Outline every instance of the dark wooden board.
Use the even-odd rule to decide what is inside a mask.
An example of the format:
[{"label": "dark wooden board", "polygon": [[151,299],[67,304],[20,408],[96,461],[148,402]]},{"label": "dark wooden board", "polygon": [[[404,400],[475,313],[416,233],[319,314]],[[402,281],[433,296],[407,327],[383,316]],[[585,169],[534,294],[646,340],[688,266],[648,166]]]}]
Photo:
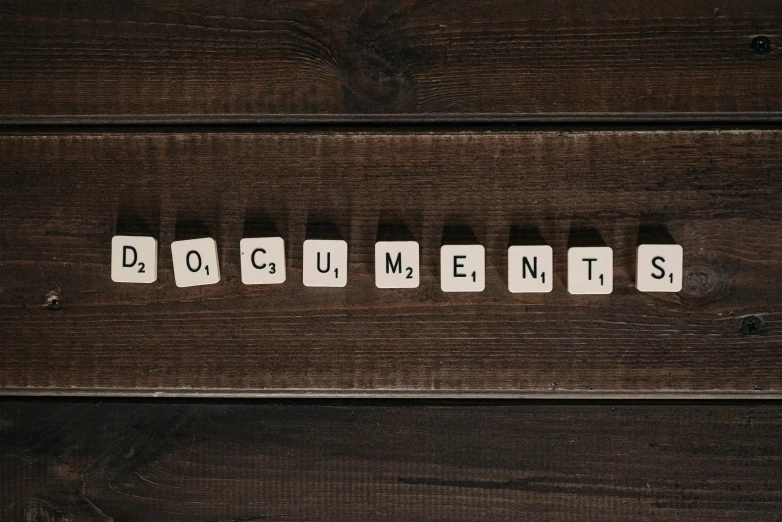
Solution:
[{"label": "dark wooden board", "polygon": [[[331,120],[599,119],[756,118],[782,119],[782,54],[779,50],[782,9],[778,0],[631,2],[566,0],[555,2],[520,2],[513,0],[416,2],[314,1],[259,2],[248,0],[88,1],[76,2],[11,0],[0,5],[0,122],[17,121],[139,121],[208,121],[244,119],[248,121]],[[764,55],[752,50],[751,42],[758,36],[767,36],[771,45]]]},{"label": "dark wooden board", "polygon": [[[1,136],[0,336],[3,340],[0,385],[3,393],[274,394],[548,394],[751,393],[774,395],[782,389],[782,279],[782,131],[721,131],[419,132],[390,133],[278,132],[19,134]],[[680,294],[642,294],[632,286],[639,227],[661,223],[685,250],[685,288]],[[593,226],[615,253],[615,290],[611,296],[571,296],[565,288],[566,250],[572,229]],[[551,294],[510,294],[507,289],[506,256],[511,226],[533,226],[555,250],[555,283]],[[444,294],[439,287],[439,252],[445,226],[467,225],[487,250],[487,290],[477,294]],[[413,290],[378,290],[374,284],[373,251],[380,223],[403,222],[422,247],[421,287]],[[341,289],[305,288],[301,282],[302,243],[312,223],[332,223],[349,245],[348,287]],[[288,282],[273,287],[241,284],[238,243],[260,219],[272,223],[288,243]],[[111,235],[132,225],[160,238],[159,280],[153,285],[116,284],[109,277]],[[185,289],[174,286],[169,245],[176,238],[200,229],[217,239],[223,280],[218,285]],[[743,335],[740,323],[751,315],[766,321],[759,335]],[[44,307],[50,291],[58,294],[58,311]]]},{"label": "dark wooden board", "polygon": [[0,515],[4,520],[170,522],[277,520],[557,520],[612,521],[620,520],[771,521],[782,518],[782,406],[777,403],[537,403],[307,402],[194,404],[172,403],[1,402],[0,407]]}]

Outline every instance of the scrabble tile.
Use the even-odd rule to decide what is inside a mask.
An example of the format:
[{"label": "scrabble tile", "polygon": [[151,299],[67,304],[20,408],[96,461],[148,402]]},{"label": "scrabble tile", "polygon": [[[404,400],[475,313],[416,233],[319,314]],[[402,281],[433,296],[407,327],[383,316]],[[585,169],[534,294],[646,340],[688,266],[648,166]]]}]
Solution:
[{"label": "scrabble tile", "polygon": [[481,245],[442,245],[441,250],[441,287],[443,292],[482,292],[485,287],[485,248]]},{"label": "scrabble tile", "polygon": [[609,247],[573,247],[568,250],[568,291],[572,294],[611,294],[613,287],[613,250]]},{"label": "scrabble tile", "polygon": [[347,243],[342,240],[306,240],[303,245],[303,285],[310,287],[345,287],[347,282],[348,252]]},{"label": "scrabble tile", "polygon": [[682,288],[683,260],[683,250],[680,245],[664,244],[658,245],[646,244],[638,246],[637,255],[636,287],[643,292],[679,292]]},{"label": "scrabble tile", "polygon": [[171,248],[176,286],[181,287],[187,287],[214,284],[220,281],[217,245],[213,238],[201,238],[190,240],[176,241],[171,244]]},{"label": "scrabble tile", "polygon": [[131,283],[151,283],[157,281],[157,266],[158,250],[157,241],[154,237],[136,236],[123,236],[119,235],[112,238],[111,260],[111,277],[114,282]]},{"label": "scrabble tile", "polygon": [[283,237],[264,237],[262,238],[244,238],[240,241],[241,269],[242,282],[247,285],[260,284],[279,284],[284,282],[286,278],[285,247]]},{"label": "scrabble tile", "polygon": [[375,244],[375,265],[376,287],[381,288],[417,288],[419,284],[419,244],[414,241],[380,241]]},{"label": "scrabble tile", "polygon": [[553,288],[553,251],[551,247],[546,245],[535,245],[533,246],[511,246],[508,250],[508,287],[511,293],[542,293],[551,292]]}]

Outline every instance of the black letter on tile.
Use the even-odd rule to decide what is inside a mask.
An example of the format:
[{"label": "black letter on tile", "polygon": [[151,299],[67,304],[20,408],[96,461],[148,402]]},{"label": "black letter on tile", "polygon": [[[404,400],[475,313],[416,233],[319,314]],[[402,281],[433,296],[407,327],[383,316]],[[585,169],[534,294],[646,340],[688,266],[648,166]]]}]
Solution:
[{"label": "black letter on tile", "polygon": [[[131,246],[123,246],[123,262],[122,267],[131,267],[135,265],[137,260],[137,252],[135,248]],[[127,263],[127,257],[128,249],[132,251],[134,257],[132,263]]]},{"label": "black letter on tile", "polygon": [[655,274],[653,273],[651,274],[653,278],[658,279],[662,279],[664,278],[666,273],[665,272],[664,268],[660,266],[657,264],[658,260],[661,262],[665,262],[664,258],[660,256],[657,256],[652,259],[652,266],[660,271],[660,275]]},{"label": "black letter on tile", "polygon": [[537,278],[537,259],[536,255],[533,259],[533,265],[530,265],[527,257],[525,256],[523,259],[523,278],[526,279],[526,271],[528,267],[532,277],[533,278]]},{"label": "black letter on tile", "polygon": [[395,262],[392,262],[390,253],[386,253],[386,273],[397,273],[397,268],[401,274],[402,270],[401,252],[398,254]]},{"label": "black letter on tile", "polygon": [[597,261],[597,259],[595,258],[585,258],[581,260],[588,262],[588,280],[592,280],[592,262]]},{"label": "black letter on tile", "polygon": [[320,273],[328,273],[330,270],[330,252],[327,253],[327,265],[325,269],[321,269],[320,264],[321,253],[319,251],[317,254],[317,268]]},{"label": "black letter on tile", "polygon": [[462,255],[457,255],[455,256],[454,257],[454,277],[467,277],[467,274],[459,274],[457,271],[458,268],[466,266],[457,262],[458,259],[464,259],[468,256]]},{"label": "black letter on tile", "polygon": [[258,253],[266,254],[266,251],[262,248],[258,248],[253,251],[253,252],[251,256],[251,262],[253,266],[257,269],[264,269],[267,265],[264,263],[260,265],[256,264],[255,260],[255,256],[257,252]]},{"label": "black letter on tile", "polygon": [[[199,253],[196,251],[189,251],[186,257],[186,262],[188,269],[192,272],[196,272],[200,270],[202,263],[201,257]],[[198,264],[196,268],[195,269],[191,266],[190,261],[190,256],[193,254],[197,255],[198,260]]]}]

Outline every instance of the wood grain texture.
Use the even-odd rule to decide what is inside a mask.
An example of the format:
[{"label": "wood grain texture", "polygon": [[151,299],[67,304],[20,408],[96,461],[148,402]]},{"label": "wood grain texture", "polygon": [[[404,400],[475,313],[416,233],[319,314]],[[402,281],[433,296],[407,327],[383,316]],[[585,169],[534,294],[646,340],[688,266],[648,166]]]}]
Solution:
[{"label": "wood grain texture", "polygon": [[[552,392],[779,392],[782,388],[782,344],[780,334],[782,235],[779,200],[782,195],[782,131],[653,131],[318,133],[242,132],[33,134],[0,136],[2,164],[2,234],[0,238],[0,336],[3,340],[0,385],[5,393],[104,391],[150,393],[371,393]],[[685,250],[685,286],[680,294],[642,294],[632,286],[639,227],[648,223],[662,224]],[[614,250],[615,292],[609,296],[572,296],[566,290],[566,251],[572,229],[592,226]],[[506,256],[511,226],[537,226],[555,255],[554,291],[550,294],[509,294]],[[486,291],[476,294],[443,294],[439,285],[439,253],[445,226],[467,225],[487,250]],[[410,290],[379,290],[374,285],[374,245],[380,223],[404,223],[421,246],[421,287]],[[302,243],[312,223],[332,223],[349,245],[348,287],[341,289],[307,288],[301,284]],[[238,244],[258,220],[271,223],[287,241],[288,281],[280,286],[246,286],[241,283]],[[109,278],[111,236],[131,223],[160,238],[159,278],[155,285],[115,284]],[[174,286],[169,244],[194,229],[218,241],[222,278],[218,285],[182,289]],[[766,324],[758,335],[743,335],[740,322],[747,316],[759,316]],[[58,311],[44,307],[50,291],[59,294]]]},{"label": "wood grain texture", "polygon": [[[782,119],[782,55],[778,46],[782,14],[778,0],[623,2],[604,0],[519,3],[514,0],[418,2],[316,1],[257,2],[249,0],[86,1],[78,2],[12,0],[0,6],[0,121],[91,121],[165,120],[170,121],[212,121],[245,116],[247,121],[448,119],[631,118],[745,117]],[[751,42],[757,35],[767,35],[772,45],[765,55],[752,51]]]},{"label": "wood grain texture", "polygon": [[782,441],[782,408],[779,404],[705,403],[534,403],[308,402],[188,404],[168,403],[5,402],[0,405],[0,516],[7,521],[107,521],[372,520],[555,520],[612,521],[620,520],[773,521],[782,517]]}]

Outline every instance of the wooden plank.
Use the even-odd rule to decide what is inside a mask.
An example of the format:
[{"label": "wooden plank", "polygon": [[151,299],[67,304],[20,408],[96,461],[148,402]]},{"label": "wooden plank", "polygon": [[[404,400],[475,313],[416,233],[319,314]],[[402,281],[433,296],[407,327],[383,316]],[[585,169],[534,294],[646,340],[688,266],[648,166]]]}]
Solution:
[{"label": "wooden plank", "polygon": [[[3,339],[0,385],[5,393],[35,393],[314,394],[369,394],[613,393],[752,392],[778,394],[782,387],[780,319],[782,247],[782,131],[404,132],[400,133],[332,132],[167,132],[1,135],[3,224],[0,239],[0,335]],[[685,251],[685,287],[680,294],[642,294],[633,287],[635,251],[641,226],[662,224]],[[573,230],[592,226],[614,250],[615,290],[611,296],[572,296],[566,291],[566,251]],[[554,292],[547,294],[510,294],[507,289],[507,245],[513,227],[536,226],[555,252]],[[446,226],[468,226],[487,251],[487,290],[476,294],[443,294],[439,284],[439,251]],[[380,224],[403,223],[421,246],[421,287],[408,290],[380,290],[374,284],[374,245]],[[349,283],[344,289],[306,288],[301,283],[302,243],[314,223],[331,223],[349,244]],[[260,221],[274,226],[288,243],[288,281],[282,285],[248,286],[241,284],[238,244]],[[110,280],[110,240],[131,226],[161,238],[158,282],[151,285],[116,284]],[[223,280],[216,285],[183,289],[174,286],[169,245],[176,238],[201,230],[217,239]],[[754,315],[766,324],[756,336],[742,333],[741,322]],[[45,307],[50,291],[58,295],[57,311]]]},{"label": "wooden plank", "polygon": [[[631,2],[569,0],[520,4],[511,0],[428,2],[325,2],[306,0],[279,3],[244,0],[171,0],[164,2],[101,0],[75,2],[11,0],[0,11],[0,122],[28,121],[368,121],[498,119],[517,120],[743,118],[782,119],[782,56],[778,46],[782,14],[778,0]],[[752,48],[754,38],[767,37],[768,46]]]},{"label": "wooden plank", "polygon": [[282,403],[167,403],[7,402],[0,404],[0,516],[7,520],[182,521],[205,520],[557,520],[611,521],[620,520],[772,520],[782,512],[781,438],[782,408],[779,404],[705,403],[475,403],[305,402]]}]

